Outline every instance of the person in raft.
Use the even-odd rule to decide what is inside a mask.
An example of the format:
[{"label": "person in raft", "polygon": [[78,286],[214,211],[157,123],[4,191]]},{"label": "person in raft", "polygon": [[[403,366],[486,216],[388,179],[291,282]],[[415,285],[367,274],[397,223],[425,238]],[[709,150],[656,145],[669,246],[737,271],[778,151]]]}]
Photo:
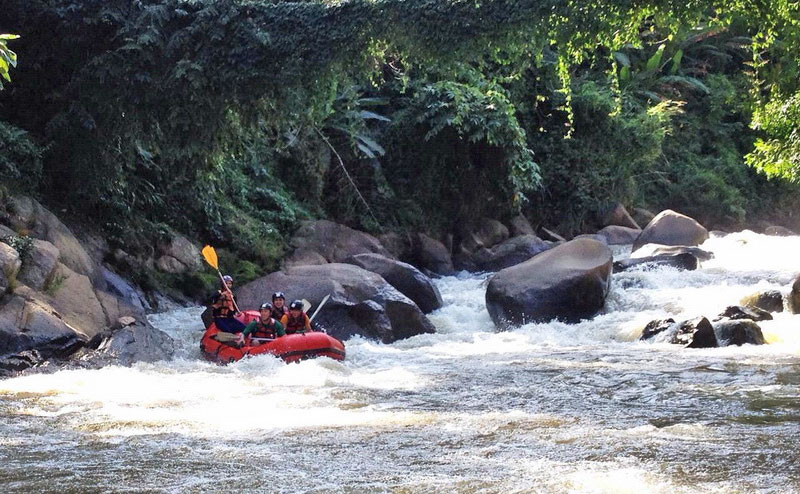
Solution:
[{"label": "person in raft", "polygon": [[232,291],[233,281],[231,276],[225,275],[223,278],[224,283],[219,290],[212,295],[211,300],[212,316],[215,324],[221,332],[230,333],[239,333],[244,329],[245,325],[234,317],[237,313],[235,297]]},{"label": "person in raft", "polygon": [[274,339],[285,335],[286,333],[282,324],[271,316],[273,307],[270,303],[265,302],[260,307],[260,318],[249,323],[239,335],[236,343],[243,344],[247,335],[260,340],[253,342],[256,345],[264,343],[263,339]]},{"label": "person in raft", "polygon": [[308,332],[312,331],[310,320],[308,316],[303,310],[303,303],[299,300],[294,300],[289,306],[289,312],[282,317],[281,322],[285,328],[287,334],[293,334],[299,332]]},{"label": "person in raft", "polygon": [[283,292],[275,292],[272,296],[272,302],[271,317],[277,320],[277,321],[281,321],[284,315],[288,314],[288,309],[285,304],[285,296]]}]

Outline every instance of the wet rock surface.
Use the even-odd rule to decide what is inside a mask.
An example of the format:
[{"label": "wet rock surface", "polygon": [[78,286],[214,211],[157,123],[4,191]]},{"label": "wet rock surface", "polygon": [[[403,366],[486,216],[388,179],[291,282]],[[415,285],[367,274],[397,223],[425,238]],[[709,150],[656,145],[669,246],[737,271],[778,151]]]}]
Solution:
[{"label": "wet rock surface", "polygon": [[649,222],[635,242],[633,246],[634,251],[646,244],[653,243],[674,246],[694,246],[699,245],[709,238],[708,231],[694,219],[671,210],[665,210],[660,213]]},{"label": "wet rock surface", "polygon": [[442,307],[443,301],[440,293],[430,278],[411,265],[376,254],[361,254],[348,258],[345,262],[362,268],[380,275],[390,284],[417,304],[424,313],[428,313]]},{"label": "wet rock surface", "polygon": [[594,316],[603,306],[609,289],[612,263],[611,251],[605,244],[586,238],[571,241],[553,248],[523,263],[501,270],[490,279],[486,294],[486,305],[493,322],[500,328],[533,322],[557,319],[569,322],[574,322]]}]

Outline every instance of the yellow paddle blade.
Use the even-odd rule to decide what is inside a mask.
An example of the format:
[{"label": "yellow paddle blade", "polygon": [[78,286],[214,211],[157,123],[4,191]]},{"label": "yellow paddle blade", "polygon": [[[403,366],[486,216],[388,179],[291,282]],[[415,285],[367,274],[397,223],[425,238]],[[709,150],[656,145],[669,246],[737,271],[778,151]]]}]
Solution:
[{"label": "yellow paddle blade", "polygon": [[210,265],[216,269],[218,269],[218,258],[214,248],[210,245],[206,245],[202,250],[202,254],[206,262]]}]

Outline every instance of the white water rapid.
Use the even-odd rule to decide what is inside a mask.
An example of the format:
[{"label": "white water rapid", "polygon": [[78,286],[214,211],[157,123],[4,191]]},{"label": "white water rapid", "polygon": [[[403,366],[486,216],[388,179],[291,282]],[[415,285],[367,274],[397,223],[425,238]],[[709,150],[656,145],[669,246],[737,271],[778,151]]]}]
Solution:
[{"label": "white water rapid", "polygon": [[200,309],[188,309],[152,316],[152,322],[178,339],[178,358],[166,363],[30,374],[0,381],[0,492],[146,492],[388,493],[399,494],[438,493],[800,493],[800,315],[780,314],[760,324],[770,345],[694,350],[668,344],[636,341],[643,325],[654,318],[713,316],[753,292],[772,288],[785,292],[800,269],[800,237],[778,238],[744,232],[709,240],[702,247],[717,255],[693,273],[666,269],[615,274],[604,314],[579,324],[531,324],[509,332],[495,332],[484,305],[485,276],[457,276],[437,281],[446,305],[430,316],[438,331],[387,345],[356,338],[347,341],[347,359],[343,362],[320,359],[288,365],[266,355],[222,367],[203,361],[199,353]]}]

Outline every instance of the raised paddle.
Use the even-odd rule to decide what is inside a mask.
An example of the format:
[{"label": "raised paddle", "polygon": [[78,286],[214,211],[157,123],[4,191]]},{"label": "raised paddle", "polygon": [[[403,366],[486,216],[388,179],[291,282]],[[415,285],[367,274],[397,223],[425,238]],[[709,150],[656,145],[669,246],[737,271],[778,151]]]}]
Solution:
[{"label": "raised paddle", "polygon": [[218,274],[223,287],[231,294],[231,298],[233,302],[235,308],[237,312],[241,312],[238,307],[233,297],[233,293],[227,286],[221,273],[219,269],[218,262],[218,257],[214,248],[210,245],[206,245],[201,251],[204,258],[206,262],[216,270]]},{"label": "raised paddle", "polygon": [[309,320],[312,321],[319,312],[323,306],[328,300],[330,297],[330,293],[323,298],[323,299]]}]

